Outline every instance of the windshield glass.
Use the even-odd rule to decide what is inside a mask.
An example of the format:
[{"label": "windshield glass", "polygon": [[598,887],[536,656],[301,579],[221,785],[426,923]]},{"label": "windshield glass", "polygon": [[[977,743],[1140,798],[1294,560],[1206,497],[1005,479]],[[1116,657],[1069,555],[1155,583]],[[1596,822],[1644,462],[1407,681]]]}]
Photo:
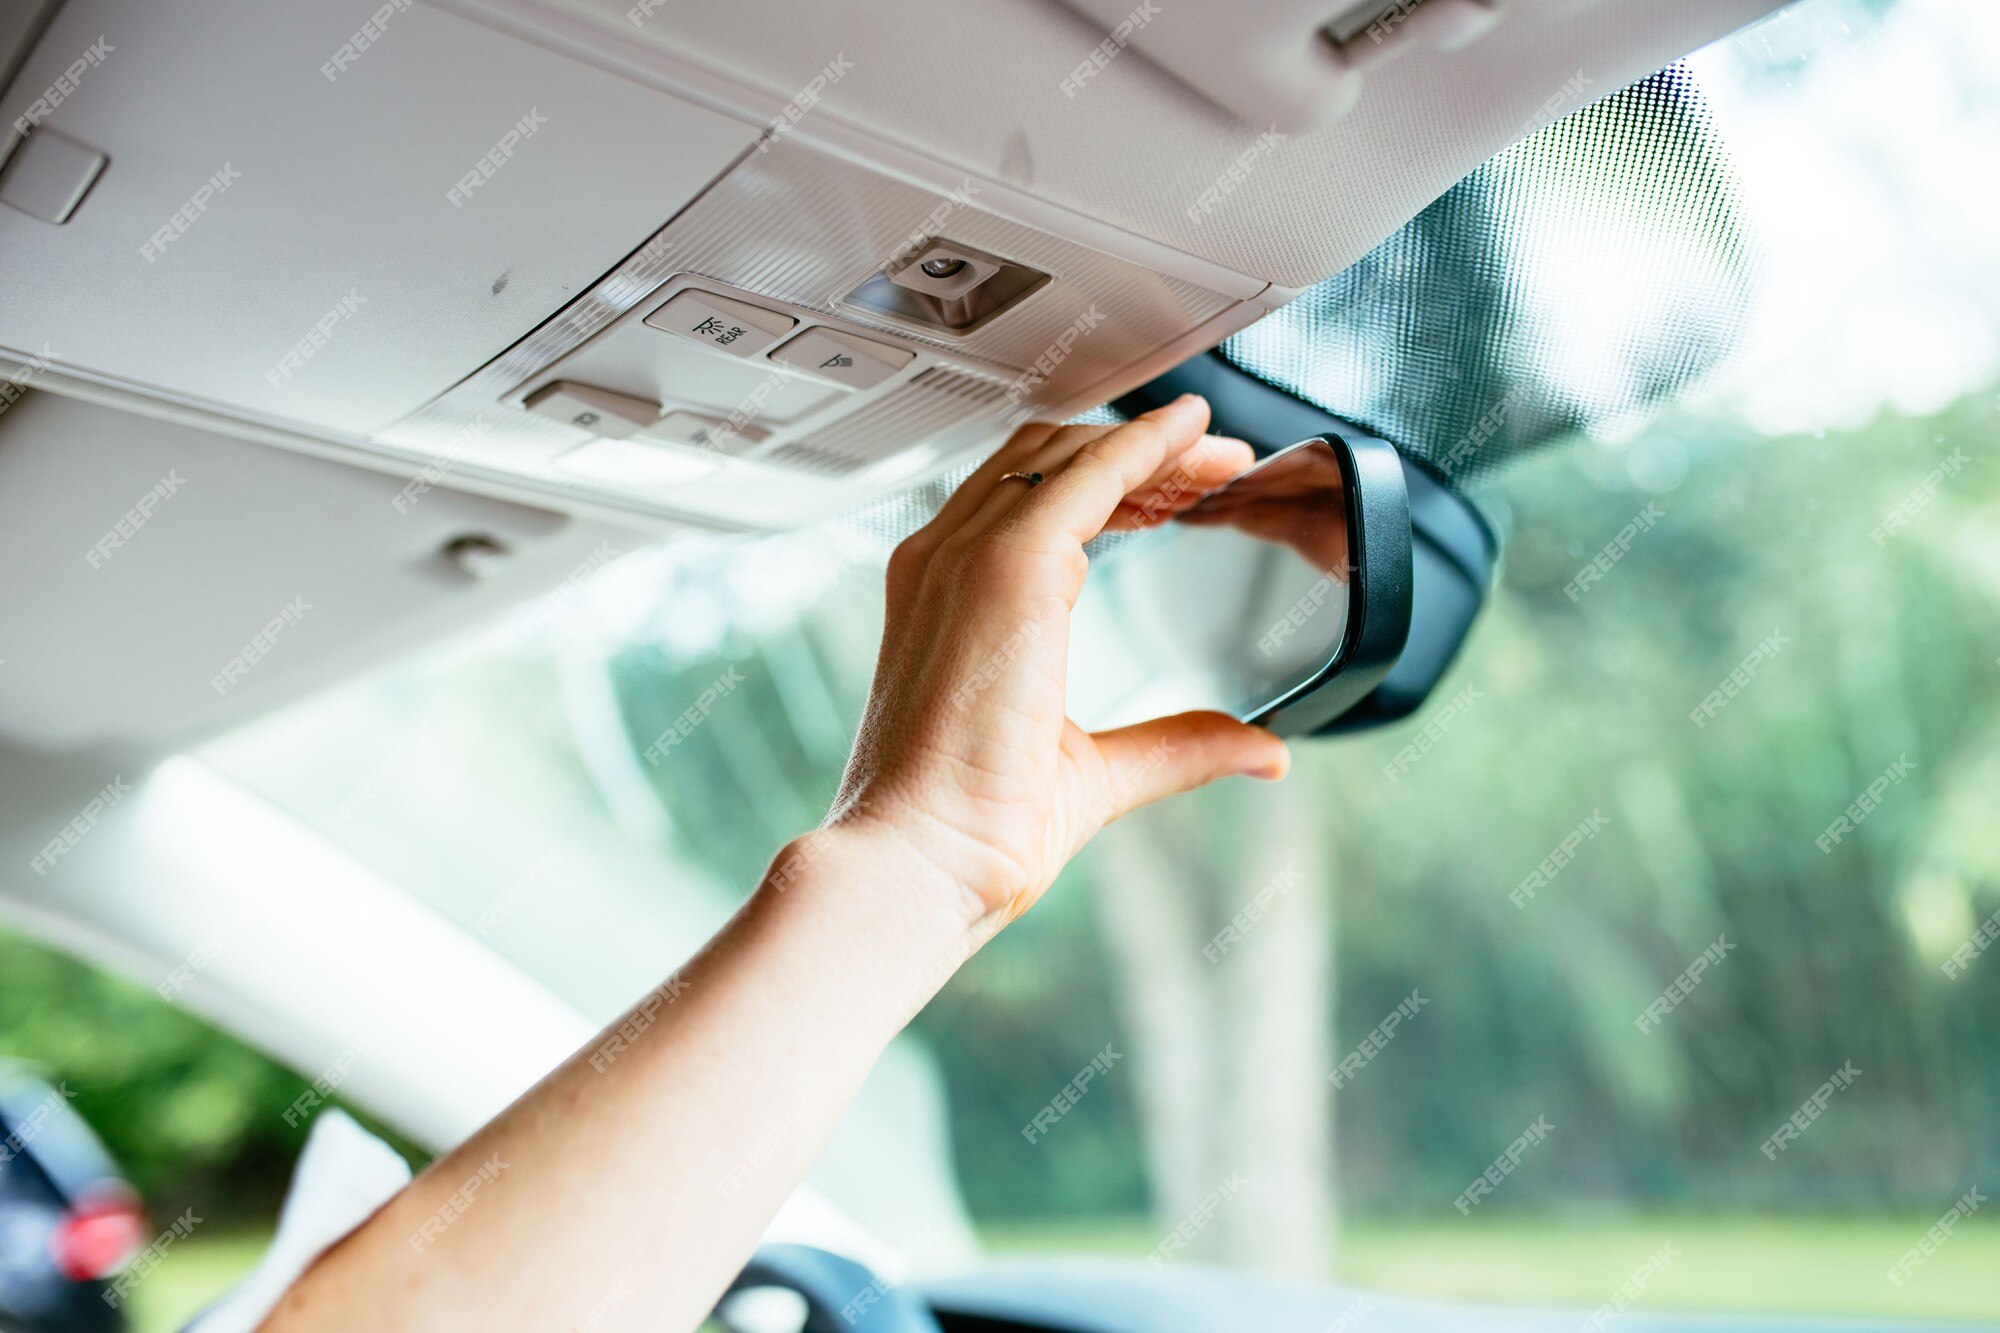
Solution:
[{"label": "windshield glass", "polygon": [[[1999,10],[1938,0],[1810,0],[1506,154],[1359,265],[1232,343],[1243,365],[1377,429],[1469,486],[1506,541],[1491,604],[1426,710],[1390,730],[1295,749],[1295,773],[1276,790],[1228,784],[1109,829],[1036,910],[974,960],[916,1023],[908,1055],[941,1080],[950,1180],[988,1244],[1148,1253],[1224,1189],[1182,1257],[1440,1295],[1603,1305],[1644,1272],[1638,1304],[2000,1317],[2000,1234],[1982,1213],[1900,1281],[1890,1271],[1970,1189],[2000,1180],[2000,961],[1971,947],[2000,906],[2000,747],[1996,431],[2000,431]],[[326,694],[204,748],[202,758],[322,831],[598,1021],[614,1017],[711,931],[782,843],[820,820],[835,789],[877,648],[882,512],[789,535],[675,540],[580,575],[496,630]],[[894,1243],[920,1245],[881,1207],[891,1170],[819,1183]],[[892,1154],[913,1093],[863,1102]]]}]

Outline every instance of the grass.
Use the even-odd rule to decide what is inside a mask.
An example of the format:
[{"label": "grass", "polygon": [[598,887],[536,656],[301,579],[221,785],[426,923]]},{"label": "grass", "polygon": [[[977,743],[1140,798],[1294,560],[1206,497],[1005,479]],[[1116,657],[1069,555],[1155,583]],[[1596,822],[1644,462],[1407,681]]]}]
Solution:
[{"label": "grass", "polygon": [[174,1333],[194,1315],[225,1293],[257,1264],[269,1242],[269,1234],[254,1232],[219,1234],[198,1230],[170,1248],[157,1268],[132,1288],[129,1310],[133,1333]]},{"label": "grass", "polygon": [[[1678,1255],[1647,1284],[1641,1305],[1663,1309],[2000,1321],[2000,1223],[1976,1214],[1899,1288],[1885,1274],[1936,1218],[1828,1218],[1623,1215],[1604,1218],[1506,1218],[1458,1223],[1351,1220],[1344,1224],[1336,1267],[1340,1281],[1369,1289],[1454,1300],[1596,1308],[1662,1245],[1671,1243]],[[132,1293],[133,1333],[169,1333],[245,1275],[261,1255],[267,1236],[245,1233],[189,1236]],[[1160,1230],[1143,1218],[988,1224],[981,1236],[995,1253],[1031,1251],[1143,1256],[1158,1242]]]},{"label": "grass", "polygon": [[[1463,1222],[1350,1220],[1344,1223],[1335,1268],[1339,1281],[1372,1290],[1452,1300],[1594,1308],[1606,1302],[1661,1245],[1672,1243],[1676,1255],[1646,1286],[1639,1305],[1661,1309],[2000,1321],[2000,1223],[1976,1215],[1898,1287],[1886,1272],[1936,1221],[1935,1217],[1816,1218],[1625,1215],[1610,1217],[1512,1218]],[[1144,1255],[1158,1242],[1161,1230],[1141,1218],[1107,1223],[1047,1223],[982,1227],[982,1238],[992,1250]]]}]

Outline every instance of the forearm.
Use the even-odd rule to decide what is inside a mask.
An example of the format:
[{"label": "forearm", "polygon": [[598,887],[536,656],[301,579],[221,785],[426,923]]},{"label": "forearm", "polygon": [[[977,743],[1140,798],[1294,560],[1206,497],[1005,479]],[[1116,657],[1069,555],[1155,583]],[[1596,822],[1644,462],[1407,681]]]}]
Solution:
[{"label": "forearm", "polygon": [[970,923],[961,901],[922,882],[908,859],[863,836],[824,830],[787,848],[756,893],[695,959],[461,1146],[434,1165],[304,1276],[265,1326],[274,1332],[352,1326],[351,1311],[365,1309],[384,1327],[566,1327],[611,1291],[623,1293],[606,1327],[692,1328],[747,1257],[771,1214],[812,1163],[884,1046],[970,950]]},{"label": "forearm", "polygon": [[1194,713],[1088,735],[1064,716],[1068,616],[1089,565],[1084,546],[1124,510],[1149,515],[1164,486],[1218,484],[1250,461],[1248,445],[1197,451],[1208,409],[1188,396],[1118,427],[1026,426],[997,451],[889,561],[883,653],[837,806],[851,816],[790,846],[737,917],[679,974],[404,1191],[298,1280],[268,1329],[567,1327],[619,1292],[603,1328],[693,1328],[747,1256],[771,1214],[809,1167],[887,1042],[985,935],[1029,908],[1096,830],[1133,807],[1234,774],[1281,777],[1288,757],[1277,737],[1218,713]]}]

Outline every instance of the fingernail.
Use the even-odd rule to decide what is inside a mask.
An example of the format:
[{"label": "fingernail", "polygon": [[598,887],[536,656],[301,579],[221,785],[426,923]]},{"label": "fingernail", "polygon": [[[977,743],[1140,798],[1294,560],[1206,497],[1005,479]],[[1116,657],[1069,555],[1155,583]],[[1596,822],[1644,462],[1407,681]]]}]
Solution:
[{"label": "fingernail", "polygon": [[1289,746],[1280,749],[1271,763],[1255,771],[1252,776],[1262,781],[1274,782],[1282,779],[1288,775],[1291,764]]}]

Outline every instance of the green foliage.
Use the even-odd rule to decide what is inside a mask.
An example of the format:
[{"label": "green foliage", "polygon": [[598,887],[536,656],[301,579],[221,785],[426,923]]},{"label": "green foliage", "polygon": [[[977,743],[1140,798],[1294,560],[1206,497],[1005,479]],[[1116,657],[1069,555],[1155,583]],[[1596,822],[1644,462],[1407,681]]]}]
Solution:
[{"label": "green foliage", "polygon": [[[1451,1198],[1537,1113],[1557,1123],[1563,1150],[1509,1181],[1508,1199],[1612,1197],[1737,1206],[1927,1204],[1994,1170],[2000,1123],[1991,1076],[2000,1052],[2000,966],[1948,979],[1939,964],[2000,902],[2000,826],[1991,819],[1991,774],[2000,751],[1992,566],[1976,563],[2000,476],[1979,452],[1901,532],[1872,540],[1884,517],[1960,444],[1992,437],[1995,413],[1983,396],[1933,420],[1885,419],[1844,438],[1695,442],[1703,422],[1669,417],[1640,446],[1685,448],[1694,460],[1685,482],[1660,500],[1667,517],[1575,601],[1563,588],[1649,497],[1586,482],[1608,459],[1555,454],[1509,477],[1500,495],[1516,524],[1499,600],[1443,690],[1475,686],[1483,697],[1399,783],[1383,782],[1382,768],[1423,724],[1307,756],[1302,777],[1325,785],[1342,867],[1341,1027],[1347,1046],[1416,985],[1436,1002],[1341,1101],[1345,1190],[1366,1205],[1428,1210]],[[1763,1139],[1845,1061],[1864,1071],[1856,1087],[1774,1162],[1758,1151]],[[1650,1034],[1635,1019],[1704,948],[1724,934],[1735,948]],[[1611,823],[1523,907],[1508,896],[1573,827],[1600,809]],[[1879,773],[1904,756],[1916,767],[1847,838],[1823,852],[1815,841]],[[1701,728],[1688,715],[1774,630],[1788,642]],[[1953,813],[1968,796],[1985,807],[1983,820]]]},{"label": "green foliage", "polygon": [[73,1109],[89,1124],[154,1211],[196,1203],[239,1216],[269,1214],[305,1130],[287,1127],[281,1115],[305,1081],[152,992],[13,934],[0,934],[0,1052],[38,1068],[49,1082],[66,1082]]},{"label": "green foliage", "polygon": [[[1440,715],[1437,704],[1401,726],[1356,740],[1299,745],[1293,782],[1310,784],[1328,815],[1295,835],[1327,842],[1338,888],[1337,1051],[1346,1052],[1415,987],[1434,1001],[1338,1098],[1340,1192],[1346,1208],[1437,1213],[1535,1116],[1548,1115],[1561,1146],[1510,1179],[1499,1207],[1591,1198],[1720,1207],[1925,1206],[2000,1168],[2000,956],[1955,982],[1938,965],[2000,901],[2000,831],[1989,800],[2000,761],[1993,512],[2000,475],[1981,453],[1906,528],[1877,544],[1870,535],[1956,444],[1993,437],[1994,405],[1981,396],[1933,419],[1887,417],[1843,436],[1776,440],[1717,436],[1713,417],[1670,413],[1632,444],[1550,450],[1504,477],[1485,499],[1512,524],[1497,595],[1438,697],[1474,687],[1479,697],[1396,782],[1383,769]],[[946,1070],[962,1186],[982,1217],[1128,1210],[1145,1197],[1140,1133],[1126,1080],[1110,1079],[1031,1152],[1018,1129],[1121,1023],[1090,904],[1098,849],[1091,848],[1038,910],[976,957],[918,1023]],[[845,718],[857,715],[870,661],[853,606],[874,590],[857,578],[780,642],[744,637],[689,661],[633,647],[619,661],[633,736],[649,736],[733,662],[757,698],[693,735],[655,785],[699,860],[747,884],[777,843],[819,816],[838,776],[838,756],[805,757],[771,663],[815,663]],[[1864,1077],[1795,1145],[1770,1162],[1758,1144],[1848,1060]],[[1883,768],[1905,755],[1916,768],[1831,855],[1814,841]],[[1725,934],[1734,949],[1651,1033],[1634,1021],[1705,948]],[[1564,591],[1579,569],[1652,500],[1666,516],[1574,601]],[[1533,899],[1517,909],[1508,894],[1593,811],[1610,821]],[[1703,727],[1688,716],[1774,630],[1787,641]],[[1686,473],[1658,494],[1629,482]]]},{"label": "green foliage", "polygon": [[[50,1084],[65,1084],[72,1109],[90,1126],[155,1217],[171,1217],[190,1205],[206,1219],[269,1224],[309,1125],[288,1126],[283,1114],[310,1082],[152,991],[13,933],[0,931],[0,1057],[20,1061]],[[415,1161],[423,1155],[391,1134],[391,1141]]]},{"label": "green foliage", "polygon": [[[1591,1214],[1562,1218],[1514,1214],[1484,1221],[1359,1219],[1343,1226],[1334,1263],[1339,1280],[1368,1291],[1404,1293],[1447,1300],[1595,1310],[1665,1244],[1676,1256],[1648,1279],[1638,1304],[1656,1310],[1817,1313],[1850,1319],[1870,1315],[1931,1319],[1976,1319],[1988,1324],[2000,1310],[2000,1225],[1970,1221],[1919,1270],[1920,1279],[1896,1287],[1885,1280],[1882,1271],[1936,1220],[1923,1214],[1836,1218],[1690,1216],[1670,1213]],[[995,1251],[1144,1256],[1158,1241],[1158,1223],[1138,1217],[988,1226],[981,1237]]]}]

